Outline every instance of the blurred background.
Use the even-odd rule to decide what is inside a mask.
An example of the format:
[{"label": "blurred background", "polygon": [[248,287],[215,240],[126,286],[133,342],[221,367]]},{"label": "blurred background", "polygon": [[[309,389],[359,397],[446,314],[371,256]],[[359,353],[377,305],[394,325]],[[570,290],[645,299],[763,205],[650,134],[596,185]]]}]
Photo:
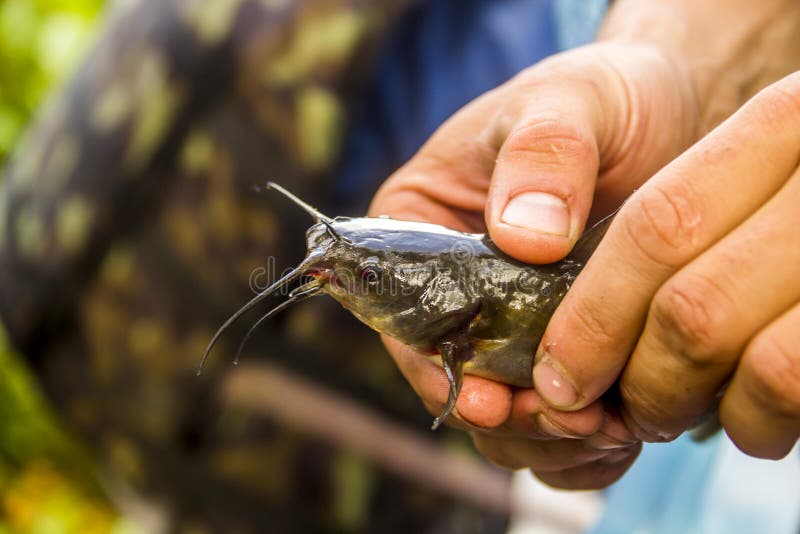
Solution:
[{"label": "blurred background", "polygon": [[[110,504],[94,476],[93,459],[54,411],[40,389],[36,377],[20,355],[11,350],[4,333],[0,342],[0,464],[0,502],[2,506],[0,532],[108,532],[125,528],[125,523]],[[98,0],[3,0],[0,4],[0,166],[4,167],[14,147],[18,142],[39,105],[56,86],[67,78],[90,43],[103,2]]]},{"label": "blurred background", "polygon": [[[139,532],[503,532],[509,511],[508,476],[479,459],[462,433],[428,430],[431,420],[371,332],[325,298],[304,303],[267,325],[253,340],[237,368],[229,360],[248,324],[231,331],[218,347],[201,379],[194,376],[197,359],[219,323],[249,298],[252,279],[274,257],[280,270],[302,257],[308,220],[292,206],[257,189],[273,178],[332,214],[362,214],[375,188],[467,95],[461,95],[418,126],[415,138],[394,151],[375,145],[384,123],[371,123],[370,107],[379,102],[377,58],[396,53],[404,44],[391,36],[418,26],[413,2],[294,2],[271,0],[150,1],[141,0],[0,0],[0,305],[0,533]],[[343,133],[350,124],[362,124],[350,138]],[[501,81],[487,75],[483,86]]]},{"label": "blurred background", "polygon": [[76,66],[89,44],[104,2],[99,0],[3,0],[0,4],[0,162],[5,163],[14,145],[20,137],[39,104]]}]

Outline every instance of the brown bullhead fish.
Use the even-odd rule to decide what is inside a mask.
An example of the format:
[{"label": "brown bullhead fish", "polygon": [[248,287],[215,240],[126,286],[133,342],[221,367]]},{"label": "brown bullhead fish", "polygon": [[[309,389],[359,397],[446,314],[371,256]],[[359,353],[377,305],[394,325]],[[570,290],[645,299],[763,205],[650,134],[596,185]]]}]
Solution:
[{"label": "brown bullhead fish", "polygon": [[288,293],[288,299],[260,318],[241,343],[237,357],[245,341],[260,323],[294,303],[321,293],[329,294],[368,326],[427,354],[444,368],[450,385],[448,403],[433,425],[436,429],[453,410],[461,388],[463,373],[468,373],[523,387],[531,387],[534,354],[551,316],[604,234],[613,216],[608,216],[584,234],[564,261],[546,265],[530,265],[514,260],[499,250],[488,235],[459,232],[439,225],[397,220],[386,217],[369,218],[327,217],[279,186],[270,182],[269,187],[278,190],[312,215],[317,222],[307,230],[307,256],[298,267],[260,293],[225,322],[212,339],[200,364],[201,369],[213,345],[230,325],[262,300],[298,279],[306,281]]}]

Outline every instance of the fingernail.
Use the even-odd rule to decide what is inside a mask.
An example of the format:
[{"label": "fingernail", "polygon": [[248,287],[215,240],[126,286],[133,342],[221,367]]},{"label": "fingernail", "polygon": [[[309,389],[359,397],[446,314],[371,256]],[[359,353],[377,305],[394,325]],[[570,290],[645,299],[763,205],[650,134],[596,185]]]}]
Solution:
[{"label": "fingernail", "polygon": [[577,393],[571,384],[549,363],[545,361],[541,361],[534,366],[533,373],[534,388],[547,403],[557,408],[568,408],[575,404],[578,398]]},{"label": "fingernail", "polygon": [[539,192],[524,192],[512,198],[506,206],[501,216],[501,221],[507,224],[546,234],[568,237],[570,229],[570,216],[567,204],[560,198],[550,194]]},{"label": "fingernail", "polygon": [[609,407],[604,407],[604,422],[600,429],[586,440],[588,446],[602,450],[608,450],[621,448],[635,444],[639,441],[633,433],[627,427],[616,409],[609,409]]},{"label": "fingernail", "polygon": [[633,444],[629,441],[622,441],[611,436],[598,432],[585,439],[585,444],[592,449],[601,450],[610,450],[621,449],[629,447]]},{"label": "fingernail", "polygon": [[629,459],[635,450],[630,448],[622,450],[612,452],[607,455],[598,461],[605,464],[616,464],[624,461]]},{"label": "fingernail", "polygon": [[658,440],[654,434],[644,430],[641,426],[629,413],[626,407],[622,406],[621,414],[626,425],[634,436],[638,439],[645,442],[654,442]]},{"label": "fingernail", "polygon": [[678,437],[679,433],[656,432],[645,429],[630,413],[626,407],[622,407],[622,415],[626,425],[630,430],[632,434],[636,436],[640,440],[646,442],[655,443],[668,442],[673,440]]},{"label": "fingernail", "polygon": [[539,413],[536,417],[539,428],[544,432],[553,437],[561,438],[578,439],[580,436],[575,435],[568,432],[548,419],[545,414]]}]

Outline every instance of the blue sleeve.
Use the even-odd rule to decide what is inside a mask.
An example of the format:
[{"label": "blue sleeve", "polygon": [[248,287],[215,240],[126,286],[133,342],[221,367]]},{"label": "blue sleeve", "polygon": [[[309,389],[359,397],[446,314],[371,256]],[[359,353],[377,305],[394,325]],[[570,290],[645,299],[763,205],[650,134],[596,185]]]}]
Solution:
[{"label": "blue sleeve", "polygon": [[605,11],[607,0],[428,0],[412,11],[390,39],[375,74],[354,115],[334,193],[338,201],[364,203],[387,174],[411,157],[440,124],[472,99],[504,82],[521,70],[564,48],[591,41]]}]

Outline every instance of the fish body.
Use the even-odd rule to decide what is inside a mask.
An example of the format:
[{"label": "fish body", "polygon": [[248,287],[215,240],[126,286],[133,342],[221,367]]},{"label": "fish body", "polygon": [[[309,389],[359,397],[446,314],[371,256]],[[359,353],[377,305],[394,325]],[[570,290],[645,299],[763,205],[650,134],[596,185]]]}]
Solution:
[{"label": "fish body", "polygon": [[562,261],[546,265],[529,265],[506,256],[486,234],[465,233],[434,224],[398,220],[385,217],[327,217],[279,186],[270,184],[311,214],[317,221],[307,232],[307,256],[299,266],[246,304],[221,327],[209,344],[203,362],[216,341],[228,326],[262,300],[298,278],[307,280],[290,293],[288,300],[272,309],[253,326],[250,333],[263,321],[295,302],[322,293],[330,295],[368,326],[427,354],[444,368],[450,384],[448,403],[434,423],[435,429],[454,408],[465,372],[522,387],[531,387],[534,354],[550,318],[609,226],[614,214],[600,221],[580,238],[570,254]]},{"label": "fish body", "polygon": [[531,386],[533,355],[550,317],[582,267],[583,263],[570,258],[554,264],[535,266],[518,262],[501,252],[488,235],[458,232],[435,224],[415,223],[385,218],[336,218],[328,226],[322,223],[315,224],[307,234],[309,251],[323,251],[322,257],[314,263],[325,282],[322,289],[369,326],[441,361],[442,345],[454,346],[465,372],[520,386]]}]

